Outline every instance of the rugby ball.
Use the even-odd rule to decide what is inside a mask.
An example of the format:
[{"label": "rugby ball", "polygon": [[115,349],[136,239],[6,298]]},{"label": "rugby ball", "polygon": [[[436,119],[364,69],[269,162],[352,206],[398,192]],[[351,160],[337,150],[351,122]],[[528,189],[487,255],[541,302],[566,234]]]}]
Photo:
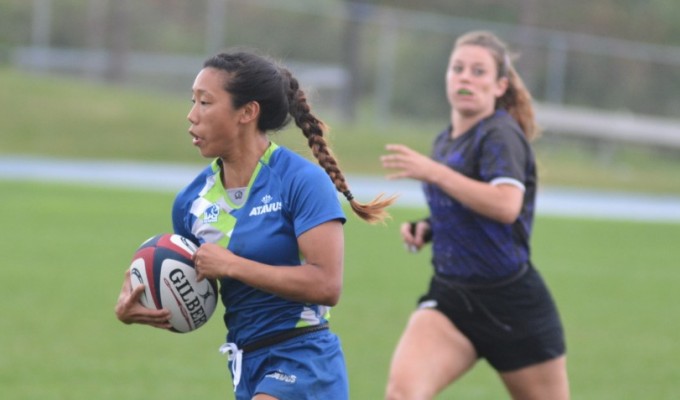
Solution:
[{"label": "rugby ball", "polygon": [[192,259],[193,255],[197,249],[194,243],[181,235],[164,233],[154,236],[143,242],[135,252],[130,265],[130,275],[132,289],[142,284],[146,287],[139,301],[146,307],[153,309],[168,309],[171,313],[170,323],[174,332],[185,333],[198,329],[208,321],[216,308],[218,291],[216,281],[211,279],[205,279],[200,282],[196,281],[196,273]]}]

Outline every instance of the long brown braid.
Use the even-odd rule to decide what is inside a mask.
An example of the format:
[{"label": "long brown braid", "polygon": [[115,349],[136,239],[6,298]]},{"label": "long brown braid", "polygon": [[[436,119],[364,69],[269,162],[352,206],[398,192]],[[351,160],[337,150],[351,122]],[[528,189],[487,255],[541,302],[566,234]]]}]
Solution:
[{"label": "long brown braid", "polygon": [[312,114],[304,92],[299,86],[298,82],[287,69],[281,68],[283,74],[288,78],[289,84],[287,93],[289,104],[289,111],[296,124],[308,140],[308,145],[319,164],[328,174],[338,191],[343,194],[349,202],[354,213],[364,220],[370,223],[383,222],[390,215],[384,210],[396,200],[396,195],[383,199],[382,193],[368,203],[359,203],[352,194],[344,176],[323,135],[327,129],[326,125]]}]

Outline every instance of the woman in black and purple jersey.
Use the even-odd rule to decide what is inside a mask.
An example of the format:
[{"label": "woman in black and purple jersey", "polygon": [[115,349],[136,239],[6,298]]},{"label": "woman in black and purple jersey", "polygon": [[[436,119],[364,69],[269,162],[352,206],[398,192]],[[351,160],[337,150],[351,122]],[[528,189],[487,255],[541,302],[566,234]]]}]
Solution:
[{"label": "woman in black and purple jersey", "polygon": [[533,152],[529,143],[538,134],[530,94],[512,65],[506,45],[490,32],[474,31],[458,38],[451,54],[446,76],[446,94],[451,106],[450,125],[436,137],[430,158],[400,144],[390,144],[381,160],[385,168],[392,170],[391,179],[409,178],[422,181],[430,213],[429,217],[421,221],[405,223],[401,226],[401,235],[408,248],[417,251],[431,240],[434,272],[429,289],[421,298],[417,309],[412,315],[394,353],[387,386],[386,399],[431,399],[473,367],[483,357],[497,372],[513,399],[543,399],[560,400],[569,398],[564,333],[558,312],[547,286],[531,263],[530,242],[536,195],[536,170]]}]

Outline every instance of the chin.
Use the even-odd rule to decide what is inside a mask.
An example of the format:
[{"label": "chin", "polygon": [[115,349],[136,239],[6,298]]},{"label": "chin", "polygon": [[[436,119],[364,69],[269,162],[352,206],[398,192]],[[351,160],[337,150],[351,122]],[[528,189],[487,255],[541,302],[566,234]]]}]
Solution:
[{"label": "chin", "polygon": [[215,158],[218,156],[201,148],[199,148],[199,151],[202,157],[207,158]]},{"label": "chin", "polygon": [[479,108],[463,107],[457,107],[456,110],[459,114],[465,117],[474,117],[480,115],[480,114],[482,110],[478,109]]}]

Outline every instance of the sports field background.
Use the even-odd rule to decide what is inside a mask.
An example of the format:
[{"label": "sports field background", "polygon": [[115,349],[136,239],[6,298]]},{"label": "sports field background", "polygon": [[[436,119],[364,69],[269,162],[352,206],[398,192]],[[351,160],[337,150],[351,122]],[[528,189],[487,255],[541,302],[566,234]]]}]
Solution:
[{"label": "sports field background", "polygon": [[[0,318],[0,397],[8,399],[229,399],[232,391],[224,357],[217,352],[225,333],[218,314],[201,330],[183,336],[146,327],[121,325],[112,310],[133,251],[145,238],[170,230],[170,208],[174,193],[59,184],[0,180],[0,252],[2,259]],[[569,350],[569,369],[574,399],[680,399],[680,345],[678,341],[680,307],[676,287],[680,279],[677,243],[680,236],[680,224],[537,217],[532,244],[535,263],[551,287],[564,318]],[[204,163],[189,144],[184,117],[189,101],[46,78],[31,77],[0,69],[0,96],[2,128],[0,154],[26,154],[85,159],[164,160]],[[383,226],[370,226],[351,216],[346,226],[346,257],[344,293],[333,313],[332,326],[344,342],[353,400],[381,399],[391,353],[418,295],[425,287],[429,272],[427,251],[416,256],[405,252],[396,233],[399,222],[424,215],[420,208],[392,209],[394,219]],[[600,187],[669,193],[679,192],[677,164],[667,157],[647,157],[645,151],[625,150],[604,165],[575,149],[539,153],[545,182]],[[332,140],[341,159],[351,172],[374,169],[378,152],[387,140],[398,139],[426,149],[432,129],[425,127],[427,140],[398,129],[383,135],[365,127],[348,132],[335,128]],[[439,398],[507,399],[495,375],[483,363]],[[290,140],[304,150],[304,139]]]}]

